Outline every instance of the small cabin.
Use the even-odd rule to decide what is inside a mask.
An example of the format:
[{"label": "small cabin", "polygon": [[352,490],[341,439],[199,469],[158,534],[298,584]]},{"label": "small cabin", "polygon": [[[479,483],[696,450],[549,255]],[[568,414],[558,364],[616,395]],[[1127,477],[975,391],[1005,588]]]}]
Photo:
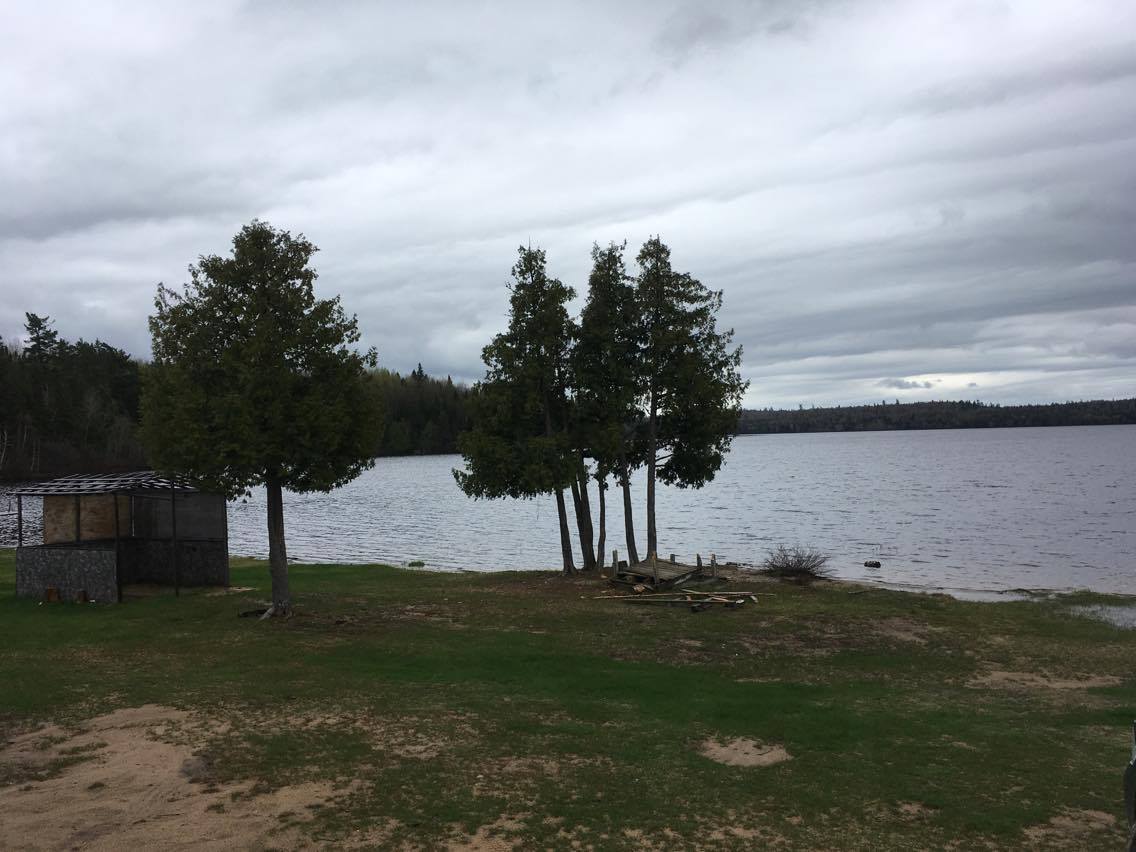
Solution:
[{"label": "small cabin", "polygon": [[[145,583],[174,587],[175,593],[188,586],[229,586],[229,576],[226,501],[223,495],[204,492],[185,483],[147,471],[112,475],[78,475],[25,486],[14,492],[17,500],[16,596],[74,601],[121,602],[124,586]],[[31,543],[24,540],[23,517],[24,500],[42,499],[42,540]]]}]

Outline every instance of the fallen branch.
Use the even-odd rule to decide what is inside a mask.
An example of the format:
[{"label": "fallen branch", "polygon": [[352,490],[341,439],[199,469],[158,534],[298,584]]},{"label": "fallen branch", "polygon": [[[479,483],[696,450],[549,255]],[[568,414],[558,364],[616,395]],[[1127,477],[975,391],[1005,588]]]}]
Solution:
[{"label": "fallen branch", "polygon": [[754,597],[761,596],[768,596],[770,597],[777,596],[773,593],[763,593],[735,590],[737,591],[713,591],[715,592],[693,590],[682,588],[678,591],[685,594],[701,595],[705,596],[709,595],[726,596],[734,595]]}]

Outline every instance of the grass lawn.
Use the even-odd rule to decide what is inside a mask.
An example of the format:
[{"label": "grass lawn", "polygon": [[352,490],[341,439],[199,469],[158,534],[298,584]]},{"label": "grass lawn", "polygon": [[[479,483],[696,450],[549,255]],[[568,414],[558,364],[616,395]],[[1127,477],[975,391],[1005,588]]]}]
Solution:
[{"label": "grass lawn", "polygon": [[[0,550],[0,728],[7,744],[0,760],[0,833],[7,817],[50,804],[86,819],[61,827],[60,842],[117,845],[172,820],[206,844],[243,825],[245,845],[404,848],[754,849],[778,843],[805,849],[1040,848],[1120,848],[1126,835],[1120,786],[1136,710],[1136,633],[1071,614],[1067,602],[976,603],[826,583],[808,589],[750,578],[731,585],[764,593],[744,610],[695,612],[591,599],[606,590],[598,579],[568,580],[546,573],[440,574],[374,566],[294,566],[291,573],[298,614],[288,621],[236,617],[267,597],[266,565],[234,559],[232,583],[248,591],[153,596],[116,606],[53,604],[14,599],[14,552]],[[701,753],[708,743],[729,745],[784,748],[792,759],[766,766],[730,766]],[[164,773],[163,801],[138,817],[145,796],[112,797],[146,773]]]}]

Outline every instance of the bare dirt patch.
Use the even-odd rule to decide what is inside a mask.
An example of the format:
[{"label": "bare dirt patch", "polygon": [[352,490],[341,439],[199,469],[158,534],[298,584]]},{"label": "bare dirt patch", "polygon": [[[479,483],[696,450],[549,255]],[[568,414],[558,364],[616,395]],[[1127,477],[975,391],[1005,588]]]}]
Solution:
[{"label": "bare dirt patch", "polygon": [[472,835],[464,836],[451,840],[446,847],[449,852],[510,852],[523,847],[522,839],[518,836],[524,829],[523,819],[531,815],[523,814],[515,816],[503,816],[491,824],[480,826]]},{"label": "bare dirt patch", "polygon": [[896,807],[897,812],[903,819],[910,820],[924,819],[930,816],[934,813],[933,809],[919,802],[900,802]]},{"label": "bare dirt patch", "polygon": [[981,675],[977,676],[968,681],[967,686],[977,688],[1016,689],[1042,689],[1075,690],[1116,686],[1122,682],[1120,678],[1108,675],[1100,675],[1080,674],[1072,678],[1058,678],[1036,673],[993,670]]},{"label": "bare dirt patch", "polygon": [[221,850],[225,849],[304,848],[309,845],[297,826],[311,816],[313,806],[325,805],[348,791],[328,783],[303,783],[262,793],[250,783],[205,786],[197,781],[200,759],[190,744],[164,741],[162,736],[184,726],[190,714],[168,707],[149,705],[112,712],[85,722],[77,732],[46,728],[12,739],[0,753],[0,768],[29,760],[32,753],[47,761],[75,753],[90,754],[90,759],[68,765],[43,780],[0,788],[0,813],[4,814],[5,843],[18,839],[10,848],[25,850],[55,850],[60,849],[115,850],[144,848]]},{"label": "bare dirt patch", "polygon": [[1066,809],[1061,813],[1051,818],[1045,823],[1024,829],[1023,834],[1034,845],[1056,848],[1085,849],[1094,848],[1093,839],[1103,834],[1110,834],[1114,831],[1117,819],[1112,815],[1103,811]]},{"label": "bare dirt patch", "polygon": [[699,750],[702,755],[722,764],[745,767],[762,767],[774,765],[791,759],[791,756],[783,746],[774,744],[766,744],[747,738],[736,738],[723,743],[714,737],[703,741]]}]

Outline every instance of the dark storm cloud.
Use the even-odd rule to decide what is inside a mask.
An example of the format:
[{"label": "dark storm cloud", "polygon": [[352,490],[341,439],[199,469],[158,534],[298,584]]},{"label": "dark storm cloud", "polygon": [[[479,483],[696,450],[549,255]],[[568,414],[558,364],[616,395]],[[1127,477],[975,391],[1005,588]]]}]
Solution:
[{"label": "dark storm cloud", "polygon": [[387,366],[477,379],[481,346],[504,324],[507,275],[519,243],[543,245],[554,273],[582,290],[591,243],[628,239],[630,255],[652,233],[671,243],[676,264],[726,293],[723,319],[744,346],[750,405],[873,401],[884,389],[903,398],[1066,399],[1136,393],[1136,8],[1126,2],[785,2],[566,4],[536,14],[524,5],[427,4],[421,7],[244,3],[15,6],[0,34],[0,335],[18,337],[24,310],[51,314],[66,337],[101,337],[138,354],[149,352],[145,321],[158,281],[179,285],[199,253],[224,252],[235,229],[258,216],[317,242],[320,293],[341,295]]}]

